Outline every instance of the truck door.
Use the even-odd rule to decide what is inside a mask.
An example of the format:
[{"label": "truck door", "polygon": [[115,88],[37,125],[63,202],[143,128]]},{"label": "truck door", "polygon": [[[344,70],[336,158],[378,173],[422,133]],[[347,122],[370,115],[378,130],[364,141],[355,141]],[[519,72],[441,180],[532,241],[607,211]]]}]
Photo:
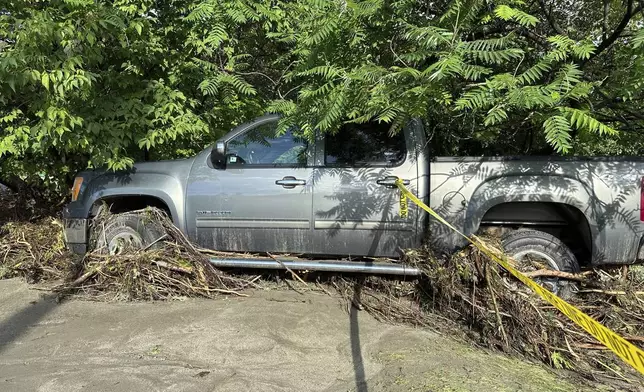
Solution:
[{"label": "truck door", "polygon": [[268,117],[234,131],[226,137],[227,158],[226,167],[222,169],[213,168],[206,153],[205,162],[196,162],[191,173],[187,191],[187,204],[186,208],[189,226],[195,227],[191,232],[201,246],[221,250],[232,251],[306,252],[310,248],[312,228],[311,216],[312,194],[310,185],[314,148],[305,138],[296,136],[291,130],[280,136],[275,136],[278,118]]},{"label": "truck door", "polygon": [[324,254],[366,256],[400,256],[399,250],[418,245],[416,226],[417,210],[410,205],[408,217],[402,218],[399,214],[399,191],[394,185],[395,178],[402,178],[413,193],[417,188],[417,160],[419,145],[410,126],[393,136],[389,135],[389,125],[375,123],[347,125],[337,133],[324,135],[317,143],[316,168],[314,172],[313,213],[313,247],[316,253]]}]

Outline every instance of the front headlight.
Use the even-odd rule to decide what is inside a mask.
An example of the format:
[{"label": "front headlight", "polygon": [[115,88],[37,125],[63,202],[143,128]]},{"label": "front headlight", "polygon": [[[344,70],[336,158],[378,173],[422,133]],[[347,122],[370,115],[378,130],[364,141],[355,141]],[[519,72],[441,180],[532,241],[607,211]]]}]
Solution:
[{"label": "front headlight", "polygon": [[84,178],[82,177],[76,177],[71,191],[72,201],[77,201],[78,197],[80,193]]}]

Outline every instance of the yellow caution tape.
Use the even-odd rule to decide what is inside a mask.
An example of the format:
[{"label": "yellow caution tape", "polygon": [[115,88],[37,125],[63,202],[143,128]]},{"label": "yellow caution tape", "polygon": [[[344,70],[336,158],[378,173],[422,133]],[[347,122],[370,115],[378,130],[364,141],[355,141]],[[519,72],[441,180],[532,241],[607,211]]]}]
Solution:
[{"label": "yellow caution tape", "polygon": [[595,320],[583,312],[543,287],[514,268],[505,256],[496,254],[477,238],[472,239],[457,229],[414,195],[404,186],[404,185],[400,179],[395,182],[401,192],[400,203],[400,216],[408,216],[407,198],[423,209],[440,222],[463,237],[525,284],[569,318],[630,365],[644,375],[644,351],[640,349],[616,333]]},{"label": "yellow caution tape", "polygon": [[405,219],[408,215],[408,204],[407,197],[404,192],[401,191],[400,196],[400,217]]}]

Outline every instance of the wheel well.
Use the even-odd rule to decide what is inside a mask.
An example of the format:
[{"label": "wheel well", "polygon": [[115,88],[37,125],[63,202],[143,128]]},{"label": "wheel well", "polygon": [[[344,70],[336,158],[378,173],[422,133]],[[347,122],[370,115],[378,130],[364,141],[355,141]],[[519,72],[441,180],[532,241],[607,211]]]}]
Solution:
[{"label": "wheel well", "polygon": [[502,231],[526,227],[550,233],[564,242],[573,252],[581,265],[589,264],[592,254],[592,237],[589,224],[584,214],[577,208],[568,204],[549,202],[510,202],[494,206],[487,211],[481,222],[481,229],[498,228]]},{"label": "wheel well", "polygon": [[98,212],[99,207],[104,203],[107,205],[112,213],[120,213],[142,209],[149,207],[155,207],[165,211],[168,216],[172,219],[172,216],[169,208],[167,204],[159,198],[151,196],[115,196],[111,197],[108,197],[97,200],[93,205],[90,211],[90,215],[95,216]]}]

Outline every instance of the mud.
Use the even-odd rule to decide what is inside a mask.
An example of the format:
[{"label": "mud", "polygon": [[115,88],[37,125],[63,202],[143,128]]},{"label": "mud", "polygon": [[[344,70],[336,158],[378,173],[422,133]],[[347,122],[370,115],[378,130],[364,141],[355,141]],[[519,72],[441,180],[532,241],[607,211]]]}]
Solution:
[{"label": "mud", "polygon": [[60,302],[16,279],[0,281],[0,391],[7,391],[211,391],[534,391],[566,391],[587,390],[589,386],[579,384],[538,364],[531,364],[474,348],[427,330],[380,323],[365,313],[354,309],[349,312],[339,299],[323,294],[271,290],[250,292],[251,297],[138,303],[110,303],[69,300]]}]

